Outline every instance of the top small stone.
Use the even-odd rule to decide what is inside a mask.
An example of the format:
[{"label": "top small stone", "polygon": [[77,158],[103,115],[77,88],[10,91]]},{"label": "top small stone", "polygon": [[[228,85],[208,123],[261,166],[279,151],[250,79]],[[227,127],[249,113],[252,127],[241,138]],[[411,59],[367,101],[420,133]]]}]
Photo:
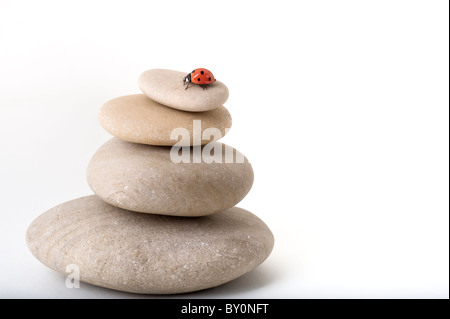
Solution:
[{"label": "top small stone", "polygon": [[163,69],[151,69],[142,73],[139,78],[139,86],[143,93],[153,100],[169,107],[185,111],[194,112],[201,112],[211,110],[223,105],[228,98],[229,94],[228,88],[220,81],[209,84],[205,90],[201,87],[197,85],[192,85],[185,91],[184,77],[189,73]]}]

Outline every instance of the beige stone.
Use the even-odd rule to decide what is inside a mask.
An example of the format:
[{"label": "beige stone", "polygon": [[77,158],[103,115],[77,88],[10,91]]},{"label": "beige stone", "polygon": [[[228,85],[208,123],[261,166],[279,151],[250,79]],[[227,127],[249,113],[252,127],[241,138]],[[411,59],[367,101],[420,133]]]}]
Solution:
[{"label": "beige stone", "polygon": [[199,86],[192,83],[186,91],[183,80],[190,70],[187,72],[181,72],[163,69],[152,69],[144,72],[140,75],[138,83],[142,92],[152,99],[164,105],[177,109],[192,112],[201,112],[211,110],[221,106],[225,103],[229,95],[228,88],[222,82],[218,81],[208,85],[206,91]]},{"label": "beige stone", "polygon": [[[94,193],[107,202],[111,204],[128,210],[146,213],[179,216],[199,216],[211,214],[225,210],[233,206],[243,199],[251,188],[254,177],[251,165],[243,155],[233,148],[219,142],[215,142],[208,144],[222,151],[222,155],[217,157],[219,162],[208,163],[209,156],[196,156],[198,151],[202,151],[206,155],[205,147],[199,148],[184,148],[191,153],[185,162],[177,163],[173,162],[170,154],[172,148],[129,143],[113,138],[102,146],[94,155],[89,164],[87,171],[87,180]],[[231,154],[233,163],[227,163],[226,154]],[[242,164],[236,161],[242,159]]]},{"label": "beige stone", "polygon": [[214,215],[196,218],[173,217],[135,213],[111,206],[95,196],[88,196],[64,203],[39,216],[30,226],[26,236],[28,247],[36,258],[49,267],[65,275],[67,265],[77,265],[80,271],[81,281],[112,289],[136,293],[155,294],[170,294],[190,292],[217,286],[232,280],[252,270],[264,261],[272,251],[274,239],[270,230],[259,218],[247,211],[236,207]]},{"label": "beige stone", "polygon": [[[232,123],[231,116],[225,107],[221,106],[213,110],[199,113],[186,112],[173,109],[162,105],[142,94],[123,96],[109,101],[102,106],[99,113],[99,121],[103,128],[111,134],[123,140],[131,142],[153,145],[171,146],[181,139],[171,139],[171,132],[177,128],[186,128],[189,134],[189,138],[181,142],[182,145],[195,145],[204,144],[218,139],[226,134],[226,128],[230,128]],[[201,138],[194,140],[194,121],[199,121],[201,129],[197,131]],[[216,128],[221,133],[210,136],[204,134],[205,129]]]}]

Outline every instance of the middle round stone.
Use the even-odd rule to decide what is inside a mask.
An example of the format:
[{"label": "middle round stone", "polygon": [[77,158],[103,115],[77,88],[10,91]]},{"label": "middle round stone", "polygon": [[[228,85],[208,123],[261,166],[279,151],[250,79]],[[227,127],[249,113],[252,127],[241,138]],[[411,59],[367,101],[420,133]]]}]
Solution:
[{"label": "middle round stone", "polygon": [[87,180],[94,193],[109,204],[128,210],[144,213],[178,216],[204,216],[225,210],[235,205],[244,198],[251,188],[254,177],[251,165],[243,155],[233,148],[219,142],[213,142],[201,147],[162,147],[145,145],[126,142],[119,139],[113,138],[102,146],[94,155],[89,164],[87,171]]}]

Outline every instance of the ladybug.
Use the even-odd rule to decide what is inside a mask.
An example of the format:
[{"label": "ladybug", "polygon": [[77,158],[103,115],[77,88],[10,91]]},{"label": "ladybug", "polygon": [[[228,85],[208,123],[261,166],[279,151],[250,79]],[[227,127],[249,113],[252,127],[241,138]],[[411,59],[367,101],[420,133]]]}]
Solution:
[{"label": "ladybug", "polygon": [[187,85],[185,89],[186,91],[187,89],[191,83],[199,85],[203,90],[207,89],[207,85],[215,82],[216,80],[212,72],[204,68],[199,68],[194,70],[190,73],[185,76],[183,81],[184,81],[185,86],[187,82]]}]

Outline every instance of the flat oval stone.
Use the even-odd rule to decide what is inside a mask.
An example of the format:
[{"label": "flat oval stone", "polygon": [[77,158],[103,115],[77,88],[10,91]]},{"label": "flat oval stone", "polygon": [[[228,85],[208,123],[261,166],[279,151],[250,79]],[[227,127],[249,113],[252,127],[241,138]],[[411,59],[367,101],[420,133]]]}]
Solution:
[{"label": "flat oval stone", "polygon": [[217,286],[232,280],[252,270],[264,261],[271,253],[274,243],[273,235],[267,226],[256,216],[245,210],[234,207],[226,211],[206,217],[194,218],[173,217],[135,213],[111,206],[94,196],[88,196],[64,203],[39,216],[29,227],[26,238],[28,246],[35,257],[50,268],[64,274],[68,265],[79,266],[80,281],[112,289],[134,293],[155,294],[170,294],[191,292]]},{"label": "flat oval stone", "polygon": [[205,90],[196,84],[191,84],[187,90],[183,82],[184,77],[189,73],[163,69],[152,69],[144,72],[140,75],[138,83],[142,92],[152,99],[164,105],[177,109],[192,112],[201,112],[211,110],[222,106],[228,98],[229,94],[228,88],[220,81],[209,84]]},{"label": "flat oval stone", "polygon": [[[171,139],[171,134],[174,129],[181,128],[186,129],[190,138],[178,145],[196,145],[205,144],[223,137],[227,132],[226,128],[230,128],[232,123],[231,116],[225,107],[221,106],[213,110],[199,113],[194,113],[181,111],[166,107],[141,94],[118,97],[105,103],[101,108],[99,114],[99,121],[103,128],[111,134],[123,140],[131,142],[153,145],[171,146],[177,143],[178,139]],[[194,140],[194,121],[201,121],[198,131],[200,138]],[[206,129],[216,128],[221,134],[210,135],[203,135]]]},{"label": "flat oval stone", "polygon": [[[130,143],[114,138],[99,148],[89,163],[87,171],[87,180],[93,192],[105,201],[112,205],[133,211],[145,213],[179,216],[201,216],[216,213],[232,207],[245,197],[251,188],[254,177],[252,167],[246,158],[235,149],[219,142],[214,142],[202,147],[185,148],[171,154],[171,148]],[[217,161],[210,163],[212,158],[207,156],[206,147],[215,147],[217,151]],[[181,150],[187,155],[184,162],[177,163],[178,155],[182,155]]]}]

